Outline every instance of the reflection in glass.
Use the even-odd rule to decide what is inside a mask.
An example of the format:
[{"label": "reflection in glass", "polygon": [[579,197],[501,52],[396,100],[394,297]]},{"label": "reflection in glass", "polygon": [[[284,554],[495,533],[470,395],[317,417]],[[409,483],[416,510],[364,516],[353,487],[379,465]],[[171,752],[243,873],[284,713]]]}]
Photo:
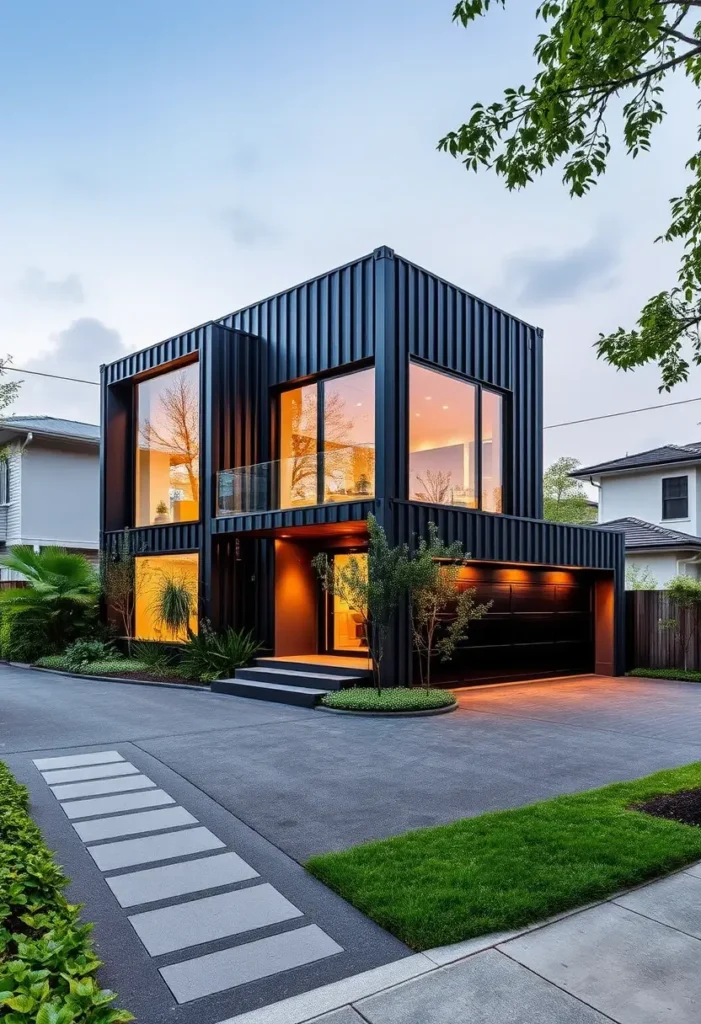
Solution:
[{"label": "reflection in glass", "polygon": [[503,419],[502,396],[483,388],[482,395],[482,423],[481,436],[482,468],[482,509],[489,512],[501,513],[503,509],[503,483],[502,460],[503,438]]},{"label": "reflection in glass", "polygon": [[280,508],[287,508],[317,504],[317,385],[309,385],[283,392],[280,397]]},{"label": "reflection in glass", "polygon": [[[365,634],[364,619],[361,613],[350,608],[346,601],[336,593],[332,598],[333,604],[333,649],[337,651],[360,651],[367,652],[368,648]],[[333,556],[334,564],[334,573],[339,573],[348,566],[350,559],[354,559],[359,565],[360,571],[367,574],[368,554],[359,553],[350,555],[344,554],[337,554]]]},{"label": "reflection in glass", "polygon": [[471,508],[477,508],[476,477],[476,387],[469,383],[426,368],[414,363],[410,363],[410,430],[409,497],[414,500],[440,504],[460,505]]},{"label": "reflection in glass", "polygon": [[187,641],[187,629],[175,634],[168,630],[158,619],[158,600],[164,584],[173,582],[186,588],[191,597],[190,631],[198,633],[198,555],[193,553],[153,556],[139,556],[135,558],[134,602],[134,635],[138,640],[168,641]]},{"label": "reflection in glass", "polygon": [[324,502],[372,497],[374,493],[375,448],[375,423],[374,369],[367,369],[327,381],[324,386]]},{"label": "reflection in glass", "polygon": [[196,362],[183,367],[157,376],[137,385],[138,432],[136,450],[136,495],[135,526],[143,526],[162,523],[199,520],[199,368]]}]

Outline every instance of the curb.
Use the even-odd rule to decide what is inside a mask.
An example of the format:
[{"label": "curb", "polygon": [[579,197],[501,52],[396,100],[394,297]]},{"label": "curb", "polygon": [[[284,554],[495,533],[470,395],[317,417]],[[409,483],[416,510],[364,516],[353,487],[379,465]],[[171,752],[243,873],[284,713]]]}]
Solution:
[{"label": "curb", "polygon": [[105,681],[126,684],[190,690],[200,692],[211,692],[208,684],[199,684],[184,682],[180,683],[155,680],[144,680],[83,673],[76,673],[64,670],[47,668],[25,663],[11,662],[0,662],[12,667],[41,672],[82,680]]},{"label": "curb", "polygon": [[339,715],[349,715],[359,717],[384,718],[395,718],[428,717],[452,712],[458,710],[458,702],[453,704],[438,708],[409,711],[367,711],[343,709],[327,707],[320,704],[316,706],[315,710]]}]

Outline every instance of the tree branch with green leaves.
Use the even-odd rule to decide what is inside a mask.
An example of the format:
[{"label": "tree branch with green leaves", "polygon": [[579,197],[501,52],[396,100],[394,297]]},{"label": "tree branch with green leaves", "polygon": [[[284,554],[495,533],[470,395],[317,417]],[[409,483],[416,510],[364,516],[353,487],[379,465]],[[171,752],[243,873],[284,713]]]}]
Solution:
[{"label": "tree branch with green leaves", "polygon": [[[653,130],[667,117],[662,95],[670,74],[679,71],[698,89],[701,84],[701,0],[544,0],[535,11],[545,30],[539,34],[533,51],[539,68],[530,84],[506,89],[500,101],[474,104],[469,120],[440,139],[438,148],[462,160],[468,170],[490,169],[503,178],[510,190],[525,187],[548,168],[563,164],[563,181],[572,196],[584,196],[607,170],[612,142],[606,118],[611,106],[622,101],[622,142],[627,153],[634,158],[651,148]],[[688,379],[691,365],[701,365],[701,151],[692,154],[686,165],[691,180],[682,194],[670,200],[672,220],[656,241],[677,242],[683,245],[677,279],[646,302],[634,327],[599,335],[596,354],[621,370],[630,370],[653,361],[660,367],[662,391]],[[506,8],[507,0],[459,0],[452,19],[466,27],[497,7]]]}]

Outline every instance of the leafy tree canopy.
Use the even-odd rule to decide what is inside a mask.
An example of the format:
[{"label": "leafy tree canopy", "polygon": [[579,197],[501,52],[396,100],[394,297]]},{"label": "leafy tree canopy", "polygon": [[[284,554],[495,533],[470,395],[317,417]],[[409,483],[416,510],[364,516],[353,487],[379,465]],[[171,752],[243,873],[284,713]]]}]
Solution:
[{"label": "leafy tree canopy", "polygon": [[[468,121],[439,141],[439,148],[463,160],[468,169],[490,168],[504,178],[509,189],[522,188],[549,167],[564,163],[563,180],[573,197],[585,194],[606,170],[612,143],[607,118],[611,107],[623,106],[622,142],[632,158],[650,148],[653,130],[666,116],[662,93],[667,76],[676,69],[698,87],[701,83],[701,0],[542,0],[535,14],[544,27],[533,50],[539,68],[531,84],[506,89],[501,99],[487,105],[476,102]],[[671,199],[671,221],[660,239],[681,242],[683,249],[676,282],[647,301],[634,328],[622,328],[598,339],[597,354],[624,371],[655,361],[661,370],[661,391],[688,379],[690,364],[701,365],[701,153],[693,153],[686,164],[691,180],[682,195]],[[466,27],[494,7],[506,7],[507,0],[459,0],[452,18]]]},{"label": "leafy tree canopy", "polygon": [[552,522],[585,523],[597,522],[597,509],[591,505],[581,482],[572,478],[570,474],[581,465],[575,457],[561,457],[545,470],[543,479],[544,519]]}]

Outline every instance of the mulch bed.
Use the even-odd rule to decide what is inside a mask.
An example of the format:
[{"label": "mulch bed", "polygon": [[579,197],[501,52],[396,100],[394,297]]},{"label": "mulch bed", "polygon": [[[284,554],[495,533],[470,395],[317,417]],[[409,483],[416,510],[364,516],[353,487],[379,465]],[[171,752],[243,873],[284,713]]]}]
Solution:
[{"label": "mulch bed", "polygon": [[673,820],[690,825],[701,826],[701,787],[658,796],[644,803],[633,805],[633,809],[659,817]]}]

